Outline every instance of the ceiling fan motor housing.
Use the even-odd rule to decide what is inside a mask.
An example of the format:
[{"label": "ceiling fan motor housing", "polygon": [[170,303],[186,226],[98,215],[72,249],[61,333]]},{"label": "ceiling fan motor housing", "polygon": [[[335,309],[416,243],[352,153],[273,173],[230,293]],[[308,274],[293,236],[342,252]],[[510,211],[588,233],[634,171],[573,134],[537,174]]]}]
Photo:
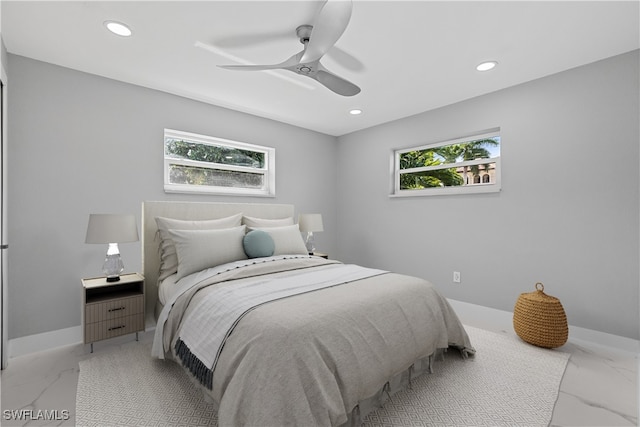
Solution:
[{"label": "ceiling fan motor housing", "polygon": [[295,68],[296,72],[299,74],[307,75],[311,75],[317,73],[317,69],[312,65],[314,64],[298,64]]},{"label": "ceiling fan motor housing", "polygon": [[296,34],[302,44],[305,45],[309,42],[311,35],[313,27],[312,25],[304,24],[305,25],[301,25],[296,28]]}]

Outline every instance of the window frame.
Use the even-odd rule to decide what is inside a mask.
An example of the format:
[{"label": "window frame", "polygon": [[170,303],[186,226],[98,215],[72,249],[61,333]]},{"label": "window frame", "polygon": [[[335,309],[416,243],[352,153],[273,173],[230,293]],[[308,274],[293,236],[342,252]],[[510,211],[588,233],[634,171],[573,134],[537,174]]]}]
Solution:
[{"label": "window frame", "polygon": [[[437,142],[424,145],[393,150],[391,157],[392,183],[390,197],[394,198],[466,194],[491,193],[501,191],[501,161],[502,141],[500,129],[496,128],[456,139]],[[486,158],[439,165],[405,169],[400,169],[400,161],[401,155],[408,152],[426,150],[446,146],[471,142],[482,139],[487,139],[500,136],[500,156],[493,158]],[[483,165],[485,164],[495,164],[494,175],[495,180],[489,183],[479,182],[447,187],[433,187],[421,189],[400,189],[400,176],[404,174],[443,169],[457,168],[466,166]]]},{"label": "window frame", "polygon": [[[263,197],[275,197],[275,148],[263,146],[182,131],[165,128],[163,142],[163,158],[164,192],[171,193],[203,194],[218,195],[252,196]],[[166,155],[166,138],[185,140],[191,143],[230,148],[256,152],[264,154],[264,166],[260,168],[251,167],[173,158]],[[170,165],[179,165],[209,169],[251,173],[263,175],[263,188],[250,188],[215,186],[188,184],[178,184],[170,182]]]}]

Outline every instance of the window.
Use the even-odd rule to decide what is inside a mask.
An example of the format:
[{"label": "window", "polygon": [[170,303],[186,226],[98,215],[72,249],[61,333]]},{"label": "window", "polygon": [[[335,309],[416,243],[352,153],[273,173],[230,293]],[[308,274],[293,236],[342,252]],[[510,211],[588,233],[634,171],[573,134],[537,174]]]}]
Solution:
[{"label": "window", "polygon": [[394,167],[392,196],[414,196],[494,192],[500,191],[500,140],[499,129],[492,131],[454,140],[394,151],[393,155]]},{"label": "window", "polygon": [[164,136],[164,188],[166,192],[207,193],[214,194],[260,196],[275,196],[275,149],[239,142],[179,131],[165,129]]}]

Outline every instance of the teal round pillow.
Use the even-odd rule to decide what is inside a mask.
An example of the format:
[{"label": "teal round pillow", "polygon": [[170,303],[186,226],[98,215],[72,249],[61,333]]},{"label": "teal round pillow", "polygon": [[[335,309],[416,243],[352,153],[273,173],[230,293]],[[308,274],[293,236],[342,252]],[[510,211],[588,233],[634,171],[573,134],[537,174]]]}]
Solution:
[{"label": "teal round pillow", "polygon": [[243,243],[244,251],[249,258],[267,257],[273,255],[275,248],[275,244],[271,236],[267,232],[260,230],[252,230],[244,236]]}]

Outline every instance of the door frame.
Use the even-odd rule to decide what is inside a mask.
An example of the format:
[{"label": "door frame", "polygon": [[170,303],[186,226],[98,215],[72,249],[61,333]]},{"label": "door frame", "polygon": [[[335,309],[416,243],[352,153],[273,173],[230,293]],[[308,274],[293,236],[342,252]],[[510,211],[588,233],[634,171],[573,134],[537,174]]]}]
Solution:
[{"label": "door frame", "polygon": [[8,315],[7,311],[8,279],[7,281],[8,273],[7,248],[4,246],[7,242],[7,167],[8,163],[7,158],[7,91],[7,75],[3,63],[0,68],[0,179],[0,244],[4,249],[0,250],[0,369],[5,369],[8,364]]}]

